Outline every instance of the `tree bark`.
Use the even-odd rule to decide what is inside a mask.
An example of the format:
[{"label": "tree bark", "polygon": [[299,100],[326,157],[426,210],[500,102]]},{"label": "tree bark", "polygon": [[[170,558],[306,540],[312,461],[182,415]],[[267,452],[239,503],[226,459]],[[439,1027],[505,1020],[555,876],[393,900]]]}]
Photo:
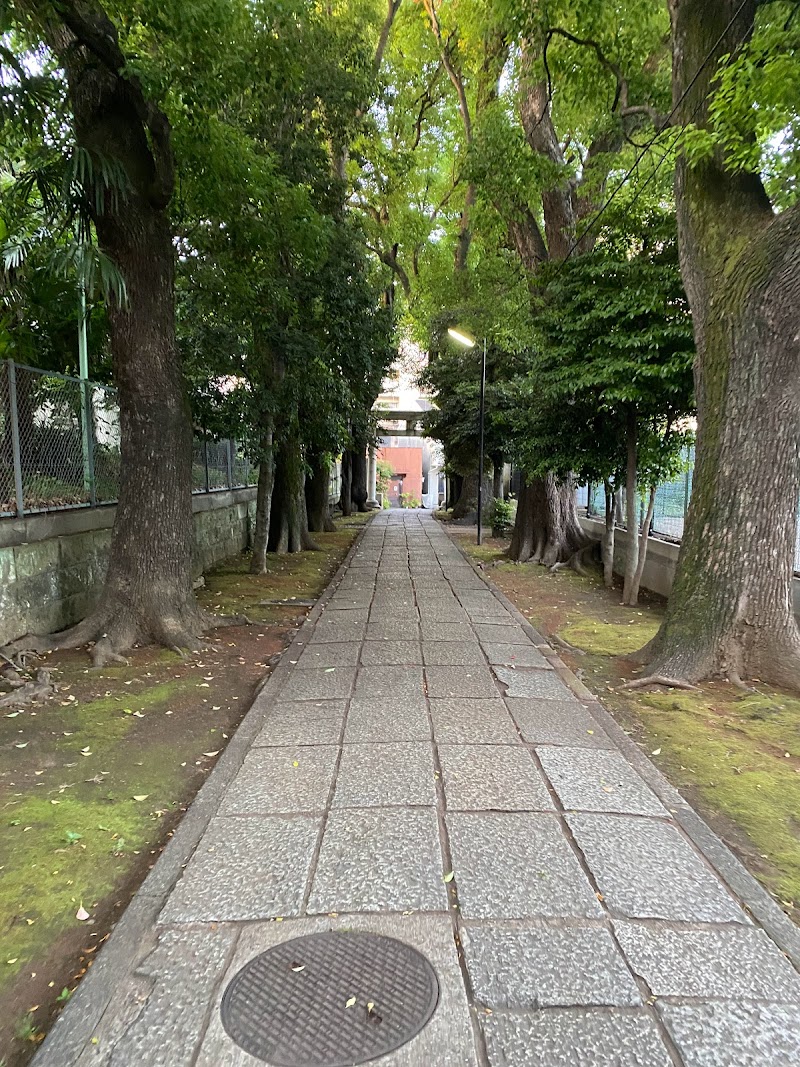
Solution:
[{"label": "tree bark", "polygon": [[626,429],[627,463],[626,468],[626,527],[627,531],[626,558],[622,599],[623,604],[636,603],[631,600],[634,577],[637,570],[639,545],[637,507],[638,503],[637,486],[637,422],[635,409],[630,405],[627,412]]},{"label": "tree bark", "polygon": [[615,501],[616,493],[607,480],[604,484],[605,494],[605,529],[601,547],[602,555],[604,583],[607,588],[613,588],[614,580],[615,521]]},{"label": "tree bark", "polygon": [[192,586],[193,523],[191,501],[191,426],[175,339],[173,242],[167,209],[175,185],[169,125],[165,115],[147,100],[119,47],[116,28],[99,5],[58,6],[56,19],[45,27],[48,42],[65,69],[77,144],[94,158],[115,162],[127,176],[127,189],[89,197],[100,248],[116,263],[126,281],[127,305],[107,304],[115,381],[119,394],[121,438],[120,491],[105,584],[97,606],[87,619],[54,641],[60,647],[73,647],[96,639],[93,655],[97,664],[113,660],[135,644],[154,641],[173,647],[194,647],[208,619],[196,603]]},{"label": "tree bark", "polygon": [[516,518],[508,557],[518,562],[535,562],[550,566],[570,560],[580,548],[587,546],[587,539],[579,524],[575,499],[575,487],[572,478],[559,482],[553,474],[524,483],[520,491]]},{"label": "tree bark", "polygon": [[[681,156],[675,174],[682,275],[695,322],[698,431],[693,489],[674,585],[661,629],[643,653],[654,674],[676,676],[690,682],[721,674],[734,680],[753,677],[773,685],[800,690],[800,634],[793,614],[791,590],[800,476],[799,436],[800,412],[800,209],[796,206],[775,215],[757,174],[727,172],[720,151],[692,166]],[[720,56],[732,53],[752,29],[757,3],[751,0],[741,7],[732,0],[670,0],[673,36],[673,94],[676,100],[689,88],[676,119],[707,127],[710,83]],[[689,83],[709,52],[713,57],[690,88]]]},{"label": "tree bark", "polygon": [[460,520],[477,511],[478,473],[472,473],[463,476],[457,499],[453,507],[452,518],[456,520]]},{"label": "tree bark", "polygon": [[502,459],[496,459],[493,463],[492,497],[496,499],[504,499],[504,482],[503,478],[504,470],[504,465]]},{"label": "tree bark", "polygon": [[335,526],[330,517],[328,503],[330,467],[326,457],[321,453],[311,453],[308,458],[310,473],[306,478],[305,487],[305,493],[308,529],[312,532],[335,532]]},{"label": "tree bark", "polygon": [[340,506],[343,516],[347,517],[351,515],[353,511],[352,498],[352,465],[351,463],[352,455],[347,449],[342,453],[341,468],[340,495]]},{"label": "tree bark", "polygon": [[366,443],[361,447],[359,441],[350,453],[351,485],[351,494],[352,508],[357,511],[363,513],[369,510],[366,505],[368,497]]},{"label": "tree bark", "polygon": [[254,535],[250,565],[250,572],[256,574],[266,573],[267,554],[270,526],[274,479],[273,430],[271,420],[269,426],[264,432],[260,452]]},{"label": "tree bark", "polygon": [[305,519],[304,497],[303,474],[299,445],[295,435],[289,434],[275,451],[275,470],[268,547],[270,551],[280,554],[301,552],[304,547]]},{"label": "tree bark", "polygon": [[630,588],[628,601],[623,601],[630,606],[637,606],[638,598],[644,567],[646,562],[650,529],[653,517],[657,486],[651,486],[648,497],[648,505],[639,532],[637,565]]}]

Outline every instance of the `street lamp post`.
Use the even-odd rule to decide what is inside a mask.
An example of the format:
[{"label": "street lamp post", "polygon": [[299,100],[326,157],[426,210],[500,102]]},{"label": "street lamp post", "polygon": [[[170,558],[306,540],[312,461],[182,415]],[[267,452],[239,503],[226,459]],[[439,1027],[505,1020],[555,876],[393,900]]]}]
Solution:
[{"label": "street lamp post", "polygon": [[[484,458],[485,397],[487,340],[484,335],[481,365],[480,400],[479,413],[479,478],[477,504],[477,546],[482,544],[482,514],[483,492]],[[448,334],[453,340],[467,348],[473,348],[476,342],[474,338],[462,331],[454,328],[448,328]]]}]

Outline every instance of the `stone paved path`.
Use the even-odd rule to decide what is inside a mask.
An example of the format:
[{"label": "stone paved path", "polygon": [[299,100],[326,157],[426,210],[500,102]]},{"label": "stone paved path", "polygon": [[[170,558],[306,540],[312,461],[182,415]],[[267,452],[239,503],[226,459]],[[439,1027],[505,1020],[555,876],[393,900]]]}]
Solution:
[{"label": "stone paved path", "polygon": [[219,999],[228,981],[248,959],[270,946],[303,933],[344,927],[388,933],[417,946],[435,966],[443,993],[434,1018],[415,1040],[377,1064],[396,1067],[793,1067],[800,1064],[800,977],[774,942],[755,924],[675,819],[679,798],[662,803],[590,711],[564,683],[556,655],[525,628],[471,568],[438,524],[423,512],[377,514],[315,625],[286,655],[295,661],[261,699],[263,722],[224,792],[209,782],[188,817],[211,819],[184,870],[168,853],[156,867],[119,931],[37,1058],[37,1066],[182,1067],[255,1067],[257,1062],[231,1042],[219,1022]]}]

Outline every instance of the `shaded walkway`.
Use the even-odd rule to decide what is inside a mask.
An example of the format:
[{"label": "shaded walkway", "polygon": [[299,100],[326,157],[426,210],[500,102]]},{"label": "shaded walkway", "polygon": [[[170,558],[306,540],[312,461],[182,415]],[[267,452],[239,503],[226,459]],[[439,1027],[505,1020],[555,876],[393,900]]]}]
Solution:
[{"label": "shaded walkway", "polygon": [[397,937],[419,948],[435,967],[440,985],[439,1007],[417,1038],[376,1063],[402,1067],[746,1067],[789,1067],[800,1062],[800,977],[773,941],[751,918],[675,818],[688,810],[676,793],[640,776],[617,745],[602,712],[577,698],[557,657],[482,581],[436,522],[423,512],[390,512],[373,519],[329,599],[300,633],[98,962],[38,1055],[36,1065],[245,1067],[259,1062],[234,1044],[220,1024],[219,1000],[230,979],[254,955],[301,934],[332,929],[369,930]]}]

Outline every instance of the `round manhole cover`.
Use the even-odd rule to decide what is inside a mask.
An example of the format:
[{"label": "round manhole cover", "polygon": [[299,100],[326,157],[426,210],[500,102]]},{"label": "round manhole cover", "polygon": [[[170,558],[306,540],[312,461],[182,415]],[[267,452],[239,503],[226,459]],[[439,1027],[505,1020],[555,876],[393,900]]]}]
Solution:
[{"label": "round manhole cover", "polygon": [[432,1017],[439,999],[439,983],[433,967],[419,951],[396,939],[364,932],[330,932],[291,939],[255,957],[237,973],[222,996],[221,1019],[229,1036],[248,1053],[275,1067],[346,1067],[366,1063],[400,1047],[417,1034]]}]

